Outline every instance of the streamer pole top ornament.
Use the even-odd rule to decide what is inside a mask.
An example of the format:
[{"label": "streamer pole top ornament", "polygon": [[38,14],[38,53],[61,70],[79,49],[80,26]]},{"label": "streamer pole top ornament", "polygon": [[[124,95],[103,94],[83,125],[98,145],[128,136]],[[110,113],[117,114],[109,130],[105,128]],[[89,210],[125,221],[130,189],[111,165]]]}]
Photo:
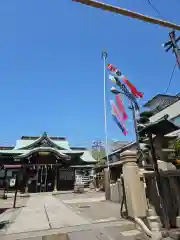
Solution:
[{"label": "streamer pole top ornament", "polygon": [[102,53],[102,58],[107,59],[108,54],[106,53],[108,52],[104,51]]}]

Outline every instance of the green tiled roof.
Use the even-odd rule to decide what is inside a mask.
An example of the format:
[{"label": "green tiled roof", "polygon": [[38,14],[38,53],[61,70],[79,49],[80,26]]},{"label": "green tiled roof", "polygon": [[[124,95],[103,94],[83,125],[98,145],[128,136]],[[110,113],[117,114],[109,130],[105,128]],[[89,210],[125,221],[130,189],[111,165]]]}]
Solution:
[{"label": "green tiled roof", "polygon": [[80,154],[80,157],[82,161],[89,163],[95,163],[98,161],[96,160],[92,157],[92,155],[89,150],[72,150],[71,148],[71,151],[62,150],[61,152],[63,152],[65,154]]},{"label": "green tiled roof", "polygon": [[[24,139],[20,139],[16,141],[16,144],[14,149],[22,149],[27,147],[35,143],[40,140],[41,136],[40,138],[36,140],[28,139],[29,140]],[[69,143],[68,141],[64,140],[53,140],[49,138],[51,142],[58,146],[59,147],[63,149],[67,149],[70,150]]]},{"label": "green tiled roof", "polygon": [[5,154],[10,154],[8,155],[13,154],[13,155],[16,154],[24,154],[29,152],[29,150],[25,150],[21,149],[23,150],[13,149],[9,149],[11,150],[0,150],[0,155]]},{"label": "green tiled roof", "polygon": [[[80,154],[80,157],[82,161],[89,163],[96,163],[96,160],[92,157],[91,153],[87,150],[83,151],[71,150],[70,151],[66,150],[57,150],[56,148],[56,153],[57,151],[60,155],[64,156],[62,155]],[[21,155],[19,156],[24,155],[22,156],[26,155],[32,151],[32,148],[31,150],[17,149],[11,149],[13,150],[9,149],[11,150],[0,150],[0,155],[4,154],[15,155]],[[46,147],[38,147],[40,148],[35,148],[34,151],[38,150],[47,151],[51,149],[47,147]]]},{"label": "green tiled roof", "polygon": [[12,149],[4,149],[0,150],[0,155],[6,154],[13,155],[19,155],[19,157],[25,157],[29,155],[27,154],[33,154],[34,152],[43,151],[48,151],[53,152],[56,154],[60,155],[65,158],[74,154],[78,154],[82,161],[88,163],[96,163],[96,161],[92,156],[90,152],[91,151],[86,150],[86,148],[70,148],[69,143],[65,138],[49,138],[45,132],[41,137],[25,137],[27,138],[23,137],[21,139],[16,141],[16,146]]},{"label": "green tiled roof", "polygon": [[29,145],[33,144],[36,140],[26,140],[20,139],[16,141],[15,149],[20,149],[28,146]]},{"label": "green tiled roof", "polygon": [[55,153],[55,154],[60,156],[64,158],[68,158],[70,157],[61,151],[55,148],[47,147],[39,147],[29,150],[25,150],[27,151],[17,157],[21,158],[26,157],[36,152],[42,152],[42,151],[46,152],[50,152]]},{"label": "green tiled roof", "polygon": [[66,149],[70,150],[69,143],[68,141],[64,140],[51,140],[51,141],[60,147]]},{"label": "green tiled roof", "polygon": [[90,152],[87,150],[86,149],[81,157],[80,157],[84,162],[95,163],[97,162],[92,156]]}]

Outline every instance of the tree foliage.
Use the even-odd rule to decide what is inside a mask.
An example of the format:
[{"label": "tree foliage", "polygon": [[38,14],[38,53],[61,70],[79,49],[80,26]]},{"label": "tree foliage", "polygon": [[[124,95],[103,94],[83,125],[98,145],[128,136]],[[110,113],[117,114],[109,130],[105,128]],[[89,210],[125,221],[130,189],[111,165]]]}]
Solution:
[{"label": "tree foliage", "polygon": [[93,158],[97,160],[97,164],[100,164],[98,165],[104,164],[105,160],[103,158],[107,155],[105,153],[105,149],[103,148],[99,148],[101,149],[92,149],[92,154]]},{"label": "tree foliage", "polygon": [[175,157],[179,158],[180,156],[180,139],[177,139],[174,144],[175,153]]},{"label": "tree foliage", "polygon": [[145,117],[150,118],[153,114],[153,112],[151,111],[145,111],[140,113],[140,117]]},{"label": "tree foliage", "polygon": [[149,118],[153,115],[152,111],[145,111],[140,113],[140,117],[138,121],[138,123],[142,124],[146,124],[150,121]]}]

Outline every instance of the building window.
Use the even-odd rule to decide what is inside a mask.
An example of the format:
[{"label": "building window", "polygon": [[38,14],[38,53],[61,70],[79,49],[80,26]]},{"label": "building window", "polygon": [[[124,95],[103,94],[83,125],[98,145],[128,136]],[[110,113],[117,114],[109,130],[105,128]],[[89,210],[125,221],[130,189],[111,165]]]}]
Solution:
[{"label": "building window", "polygon": [[180,126],[180,115],[177,116],[170,120],[173,121],[176,125]]}]

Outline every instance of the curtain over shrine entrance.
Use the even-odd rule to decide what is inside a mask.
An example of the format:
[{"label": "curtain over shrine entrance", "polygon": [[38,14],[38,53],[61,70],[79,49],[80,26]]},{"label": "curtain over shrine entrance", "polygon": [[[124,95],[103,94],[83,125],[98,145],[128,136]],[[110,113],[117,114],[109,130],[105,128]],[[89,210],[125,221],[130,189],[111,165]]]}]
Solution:
[{"label": "curtain over shrine entrance", "polygon": [[36,174],[32,176],[29,177],[27,181],[27,188],[28,192],[32,193],[41,192],[47,192],[65,190],[69,190],[73,189],[74,185],[75,177],[75,173],[74,169],[70,167],[66,161],[67,160],[61,159],[53,153],[49,152],[37,152],[28,157],[28,163],[31,167],[32,168],[36,170]]}]

